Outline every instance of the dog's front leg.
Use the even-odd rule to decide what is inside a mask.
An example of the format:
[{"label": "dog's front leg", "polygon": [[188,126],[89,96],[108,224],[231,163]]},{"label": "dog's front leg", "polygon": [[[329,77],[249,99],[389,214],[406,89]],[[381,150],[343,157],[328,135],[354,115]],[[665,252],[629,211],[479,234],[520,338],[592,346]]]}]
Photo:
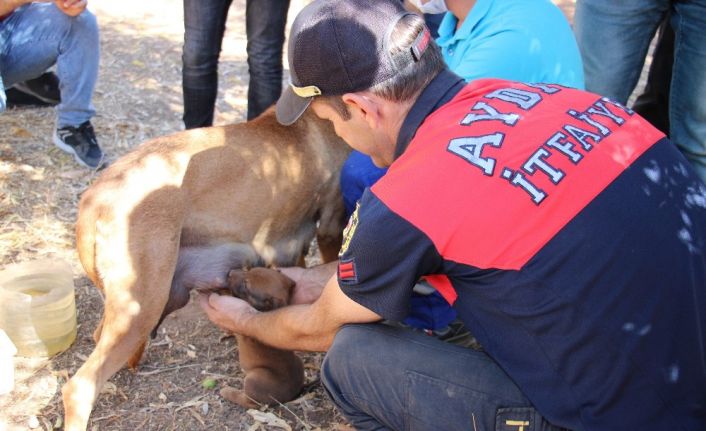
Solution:
[{"label": "dog's front leg", "polygon": [[317,243],[323,263],[327,263],[336,260],[342,243],[342,232],[346,222],[345,215],[345,210],[342,198],[338,189],[338,183],[324,197],[323,201],[325,205],[321,210],[319,219],[319,223],[316,233]]}]

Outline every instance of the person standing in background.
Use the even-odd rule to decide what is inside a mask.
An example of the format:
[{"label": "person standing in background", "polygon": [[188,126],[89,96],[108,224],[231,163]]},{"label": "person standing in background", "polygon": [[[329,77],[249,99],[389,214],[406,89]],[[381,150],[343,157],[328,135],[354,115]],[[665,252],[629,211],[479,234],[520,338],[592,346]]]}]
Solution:
[{"label": "person standing in background", "polygon": [[61,103],[56,107],[57,117],[53,141],[56,146],[73,156],[79,164],[92,169],[103,167],[103,153],[97,142],[91,120],[96,113],[92,101],[98,74],[99,56],[99,31],[95,16],[87,10],[87,0],[58,0],[54,2],[33,2],[29,0],[5,0],[0,3],[0,112],[5,109],[6,100],[5,89],[19,83],[42,75],[55,63],[60,83]]},{"label": "person standing in background", "polygon": [[[185,32],[182,61],[183,65],[182,80],[184,103],[183,121],[187,129],[212,126],[218,87],[218,65],[228,13],[232,0],[183,0]],[[247,50],[249,77],[247,119],[253,119],[276,102],[281,93],[283,68],[282,57],[289,0],[246,0],[246,20]]]},{"label": "person standing in background", "polygon": [[638,82],[651,40],[666,15],[671,14],[670,23],[675,35],[671,82],[669,90],[669,136],[695,168],[701,179],[706,183],[706,94],[706,0],[679,1],[667,0],[628,0],[617,2],[606,0],[577,0],[574,22],[577,39],[583,60],[587,90],[603,95],[621,104],[626,104]]},{"label": "person standing in background", "polygon": [[653,56],[644,90],[636,99],[631,108],[669,137],[669,100],[672,71],[672,66],[674,62],[674,42],[675,36],[670,23],[669,15],[667,15],[662,22],[654,51]]}]

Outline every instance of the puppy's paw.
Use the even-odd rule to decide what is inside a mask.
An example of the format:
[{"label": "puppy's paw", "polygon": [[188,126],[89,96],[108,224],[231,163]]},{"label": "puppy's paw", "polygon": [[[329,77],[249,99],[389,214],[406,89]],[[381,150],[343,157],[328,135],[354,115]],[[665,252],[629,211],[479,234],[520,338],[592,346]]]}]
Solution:
[{"label": "puppy's paw", "polygon": [[231,402],[239,405],[245,408],[258,408],[261,406],[259,404],[249,397],[242,391],[229,386],[225,386],[227,387],[222,388],[220,392],[221,397]]}]

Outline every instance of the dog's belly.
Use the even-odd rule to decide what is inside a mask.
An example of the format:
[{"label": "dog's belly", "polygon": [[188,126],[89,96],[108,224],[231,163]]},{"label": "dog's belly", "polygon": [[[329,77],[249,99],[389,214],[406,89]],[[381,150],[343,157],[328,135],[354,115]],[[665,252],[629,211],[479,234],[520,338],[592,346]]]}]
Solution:
[{"label": "dog's belly", "polygon": [[237,243],[224,243],[222,244],[184,247],[180,248],[176,267],[170,289],[169,297],[158,323],[152,331],[153,337],[164,318],[171,313],[183,307],[188,303],[191,290],[197,288],[227,288],[226,278],[230,269],[262,265],[262,260],[257,254],[253,247],[247,244]]},{"label": "dog's belly", "polygon": [[211,236],[202,231],[198,232],[191,231],[186,239],[182,232],[182,242],[204,244],[182,246],[180,249],[168,299],[159,321],[151,333],[154,336],[163,319],[169,314],[183,307],[188,303],[191,289],[226,288],[226,278],[229,271],[235,269],[273,264],[279,266],[292,266],[297,264],[299,260],[306,252],[315,232],[315,223],[309,223],[299,227],[294,233],[272,242],[254,237],[251,242],[221,242],[232,238],[225,236],[220,237],[220,244],[207,244],[206,238]]},{"label": "dog's belly", "polygon": [[307,253],[308,248],[316,233],[316,227],[315,216],[304,218],[287,219],[285,223],[273,217],[262,219],[258,225],[250,227],[235,220],[218,223],[204,223],[205,217],[201,216],[198,223],[189,223],[195,219],[185,222],[181,232],[180,245],[182,249],[190,247],[206,248],[225,243],[238,244],[243,244],[252,248],[265,264],[274,264],[280,266],[291,266],[297,264],[300,258]]}]

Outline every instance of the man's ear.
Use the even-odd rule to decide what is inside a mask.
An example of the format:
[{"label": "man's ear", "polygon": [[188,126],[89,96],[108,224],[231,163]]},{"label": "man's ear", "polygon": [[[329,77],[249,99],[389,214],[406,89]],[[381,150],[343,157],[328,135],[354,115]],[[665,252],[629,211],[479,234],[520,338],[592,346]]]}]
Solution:
[{"label": "man's ear", "polygon": [[351,111],[353,116],[357,114],[362,116],[371,128],[376,128],[380,121],[380,110],[378,105],[374,99],[363,93],[347,93],[340,97]]}]

